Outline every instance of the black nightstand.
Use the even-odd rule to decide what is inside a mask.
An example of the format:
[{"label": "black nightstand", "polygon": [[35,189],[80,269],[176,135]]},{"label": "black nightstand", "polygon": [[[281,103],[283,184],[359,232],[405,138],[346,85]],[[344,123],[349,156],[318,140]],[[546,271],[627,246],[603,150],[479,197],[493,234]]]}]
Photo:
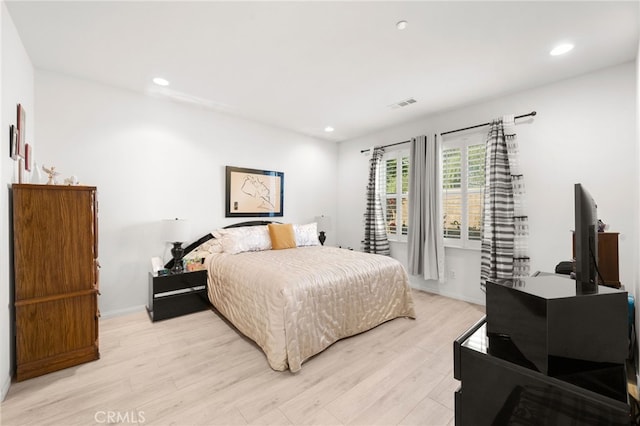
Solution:
[{"label": "black nightstand", "polygon": [[211,308],[208,298],[207,291],[207,270],[200,270],[164,276],[155,276],[149,272],[149,302],[147,308],[148,313],[152,321],[156,321],[170,318]]}]

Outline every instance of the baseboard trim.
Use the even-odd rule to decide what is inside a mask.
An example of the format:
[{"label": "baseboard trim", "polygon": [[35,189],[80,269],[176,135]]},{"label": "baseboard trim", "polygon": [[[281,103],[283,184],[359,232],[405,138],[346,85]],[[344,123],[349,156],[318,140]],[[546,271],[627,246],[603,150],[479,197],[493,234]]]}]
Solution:
[{"label": "baseboard trim", "polygon": [[101,312],[101,319],[106,319],[125,315],[142,311],[145,311],[146,305],[140,305],[127,308],[109,311]]},{"label": "baseboard trim", "polygon": [[437,288],[429,286],[414,285],[410,285],[412,289],[418,290],[458,300],[461,300],[466,302],[484,306],[486,301],[468,297],[455,293],[448,292],[444,291],[441,291]]},{"label": "baseboard trim", "polygon": [[10,373],[5,379],[0,390],[0,401],[4,401],[8,393],[11,383],[12,379],[12,375]]}]

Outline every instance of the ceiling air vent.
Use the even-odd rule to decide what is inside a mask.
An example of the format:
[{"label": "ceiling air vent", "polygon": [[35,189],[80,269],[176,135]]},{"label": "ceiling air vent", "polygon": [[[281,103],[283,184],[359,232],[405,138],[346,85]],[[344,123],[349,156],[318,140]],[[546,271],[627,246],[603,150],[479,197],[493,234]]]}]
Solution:
[{"label": "ceiling air vent", "polygon": [[414,98],[410,98],[394,103],[390,105],[387,106],[392,109],[396,109],[401,107],[405,107],[409,105],[413,104],[417,102]]}]

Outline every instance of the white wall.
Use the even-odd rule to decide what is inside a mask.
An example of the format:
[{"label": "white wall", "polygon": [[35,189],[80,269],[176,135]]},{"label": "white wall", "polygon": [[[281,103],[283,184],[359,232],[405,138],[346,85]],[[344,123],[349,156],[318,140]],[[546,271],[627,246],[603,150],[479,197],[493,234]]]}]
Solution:
[{"label": "white wall", "polygon": [[36,74],[36,97],[38,150],[36,160],[61,172],[60,179],[76,174],[81,183],[99,187],[99,258],[102,266],[100,307],[103,316],[138,309],[147,303],[149,266],[152,255],[170,259],[167,245],[161,240],[161,219],[178,217],[190,219],[193,240],[221,226],[249,219],[224,219],[225,165],[280,171],[285,173],[284,217],[276,220],[305,224],[321,214],[336,218],[335,204],[337,148],[334,144],[188,105],[117,89],[40,70]]},{"label": "white wall", "polygon": [[0,104],[1,124],[0,128],[2,151],[0,158],[0,186],[3,190],[0,214],[0,366],[0,400],[5,397],[10,385],[14,360],[12,356],[13,341],[11,324],[12,320],[13,293],[11,289],[11,277],[12,261],[10,254],[9,191],[10,184],[16,181],[18,163],[9,158],[9,125],[16,125],[16,107],[19,102],[24,106],[27,113],[27,140],[31,145],[34,141],[34,110],[33,106],[34,74],[33,67],[20,39],[4,2],[1,3],[0,10],[0,42],[1,46],[0,65],[0,91],[2,95]]},{"label": "white wall", "polygon": [[[525,91],[453,111],[445,112],[361,138],[339,144],[338,241],[342,245],[360,247],[368,157],[359,151],[371,146],[399,142],[420,134],[432,134],[485,122],[508,113],[523,114],[535,110],[538,114],[535,118],[517,121],[516,128],[520,144],[522,169],[526,180],[530,218],[530,250],[532,270],[553,271],[557,262],[571,259],[571,230],[573,226],[573,183],[582,183],[598,203],[599,217],[609,224],[611,232],[620,232],[620,277],[623,284],[633,292],[636,285],[638,218],[638,165],[635,110],[636,80],[635,61],[538,88]],[[484,304],[484,294],[478,289],[480,257],[478,251],[446,249],[447,271],[454,271],[456,277],[441,285],[412,276],[413,286],[449,296]],[[406,263],[406,244],[394,243],[391,254]]]},{"label": "white wall", "polygon": [[[636,58],[636,148],[636,164],[640,169],[640,42],[638,48],[638,52]],[[634,278],[635,286],[634,296],[636,309],[635,312],[635,321],[636,339],[640,328],[640,317],[638,307],[640,291],[640,262],[635,262],[635,274]],[[636,367],[637,385],[637,389],[640,390],[640,371],[638,371],[638,350],[636,344],[635,353]],[[636,194],[637,192],[637,201],[638,203],[636,208],[640,211],[640,173],[638,176]],[[640,243],[636,248],[633,258],[638,259],[640,252]],[[640,225],[635,238],[640,242]],[[640,9],[638,13],[640,14]]]}]

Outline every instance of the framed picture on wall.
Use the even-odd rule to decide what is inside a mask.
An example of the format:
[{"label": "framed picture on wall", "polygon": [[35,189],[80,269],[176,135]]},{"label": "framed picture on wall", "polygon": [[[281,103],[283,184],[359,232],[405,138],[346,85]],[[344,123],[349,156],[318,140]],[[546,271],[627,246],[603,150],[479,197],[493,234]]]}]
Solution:
[{"label": "framed picture on wall", "polygon": [[279,172],[226,166],[225,217],[283,217],[284,176],[284,172]]},{"label": "framed picture on wall", "polygon": [[10,144],[9,142],[10,148],[10,156],[13,160],[17,160],[18,158],[18,141],[19,137],[17,127],[11,124],[10,129],[10,139],[9,137]]},{"label": "framed picture on wall", "polygon": [[27,171],[31,171],[32,165],[32,149],[30,144],[26,143],[25,146],[25,170]]},{"label": "framed picture on wall", "polygon": [[25,157],[25,148],[26,126],[26,113],[22,105],[18,103],[17,108],[17,118],[18,140],[18,145],[17,156],[23,158]]}]

